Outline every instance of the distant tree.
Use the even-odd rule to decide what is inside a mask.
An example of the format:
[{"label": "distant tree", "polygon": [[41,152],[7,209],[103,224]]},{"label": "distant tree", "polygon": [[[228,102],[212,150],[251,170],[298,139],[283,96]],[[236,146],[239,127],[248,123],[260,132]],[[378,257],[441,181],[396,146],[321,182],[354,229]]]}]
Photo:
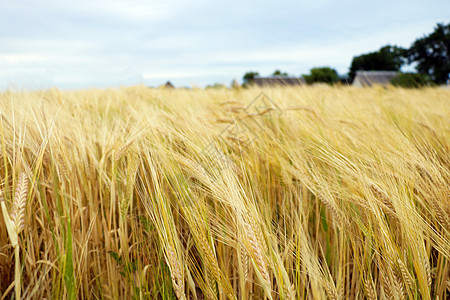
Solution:
[{"label": "distant tree", "polygon": [[303,75],[303,77],[308,84],[317,83],[321,82],[322,83],[334,84],[340,80],[340,78],[336,70],[329,67],[321,67],[317,68],[312,68],[309,75]]},{"label": "distant tree", "polygon": [[392,78],[391,83],[392,85],[406,88],[419,88],[425,86],[430,85],[433,83],[430,78],[426,75],[415,73],[401,73],[393,79]]},{"label": "distant tree", "polygon": [[289,75],[285,72],[281,72],[280,70],[275,70],[272,75],[273,76],[287,76]]},{"label": "distant tree", "polygon": [[349,78],[352,82],[358,70],[376,70],[395,71],[399,71],[401,67],[406,61],[405,54],[406,56],[406,50],[400,47],[387,45],[381,48],[378,51],[360,55],[353,58],[349,73]]},{"label": "distant tree", "polygon": [[260,75],[258,74],[260,73],[251,71],[252,72],[247,72],[243,77],[243,85],[246,86],[253,84],[254,80],[255,77]]},{"label": "distant tree", "polygon": [[450,67],[450,23],[446,25],[438,24],[430,35],[420,38],[415,41],[407,52],[407,55],[409,63],[416,62],[417,64],[416,69],[421,74],[427,75],[436,83],[440,84],[444,83],[449,79]]},{"label": "distant tree", "polygon": [[212,85],[208,85],[204,88],[207,89],[224,89],[227,87],[224,84],[220,83],[216,83]]}]

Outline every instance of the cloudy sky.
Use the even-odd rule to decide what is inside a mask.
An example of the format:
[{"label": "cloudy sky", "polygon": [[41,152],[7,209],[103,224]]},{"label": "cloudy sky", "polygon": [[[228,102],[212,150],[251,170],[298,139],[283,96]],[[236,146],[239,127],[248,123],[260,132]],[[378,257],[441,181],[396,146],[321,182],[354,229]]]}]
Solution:
[{"label": "cloudy sky", "polygon": [[255,70],[266,76],[277,68],[297,76],[308,72],[310,68],[317,66],[332,66],[342,74],[347,73],[353,56],[376,50],[387,43],[407,47],[417,38],[432,32],[437,22],[450,22],[450,0],[372,1],[351,0],[287,1],[260,1],[152,0],[142,1],[90,0],[0,0],[0,90],[10,87],[29,89],[55,87],[66,89],[144,84],[155,86],[170,80],[177,86],[202,86],[216,82],[228,84],[234,78],[240,80],[246,71]]}]

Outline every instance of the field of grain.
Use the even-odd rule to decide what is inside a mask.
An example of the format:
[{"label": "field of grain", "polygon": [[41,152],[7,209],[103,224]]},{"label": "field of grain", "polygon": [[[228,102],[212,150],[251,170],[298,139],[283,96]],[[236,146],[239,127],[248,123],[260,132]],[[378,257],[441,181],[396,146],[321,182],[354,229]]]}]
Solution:
[{"label": "field of grain", "polygon": [[0,249],[0,299],[235,299],[445,299],[450,297],[450,90],[435,88],[412,90],[391,88],[311,87],[256,89],[202,89],[186,90],[152,89],[143,86],[120,89],[75,91],[4,92],[0,94],[0,176],[1,180]]}]

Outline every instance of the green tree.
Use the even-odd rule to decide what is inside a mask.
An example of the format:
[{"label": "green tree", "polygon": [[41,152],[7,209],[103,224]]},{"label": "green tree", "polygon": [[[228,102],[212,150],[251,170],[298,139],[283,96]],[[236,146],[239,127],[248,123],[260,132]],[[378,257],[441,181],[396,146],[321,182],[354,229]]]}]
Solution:
[{"label": "green tree", "polygon": [[349,78],[352,82],[358,70],[376,70],[395,71],[399,71],[401,67],[406,61],[405,54],[406,56],[406,50],[400,47],[387,45],[381,48],[378,51],[360,55],[353,58],[349,73]]},{"label": "green tree", "polygon": [[208,85],[204,88],[207,89],[224,89],[227,87],[224,84],[220,83],[216,83],[212,85]]},{"label": "green tree", "polygon": [[272,75],[273,76],[287,76],[289,75],[285,72],[281,72],[280,70],[275,70]]},{"label": "green tree", "polygon": [[340,79],[338,74],[336,70],[329,67],[320,67],[316,68],[312,68],[309,75],[303,75],[303,77],[308,84],[319,82],[331,84],[333,84],[339,81]]},{"label": "green tree", "polygon": [[259,74],[258,72],[249,71],[251,72],[247,72],[243,77],[243,85],[245,86],[253,84],[254,80],[255,77],[260,75]]},{"label": "green tree", "polygon": [[401,73],[393,79],[392,78],[391,83],[392,85],[406,88],[418,88],[432,84],[432,82],[428,76],[416,73]]},{"label": "green tree", "polygon": [[416,69],[421,74],[427,75],[436,83],[440,84],[444,83],[449,79],[450,67],[450,23],[446,25],[437,24],[436,28],[430,35],[420,38],[415,41],[407,52],[408,59],[409,63],[417,63]]}]

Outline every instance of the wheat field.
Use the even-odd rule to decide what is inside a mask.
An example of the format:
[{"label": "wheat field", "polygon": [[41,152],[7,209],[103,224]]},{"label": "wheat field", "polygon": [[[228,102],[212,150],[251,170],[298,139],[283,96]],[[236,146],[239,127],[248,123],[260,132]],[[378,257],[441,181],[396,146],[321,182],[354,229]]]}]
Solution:
[{"label": "wheat field", "polygon": [[450,298],[450,90],[435,88],[411,90],[397,88],[303,87],[231,89],[154,89],[139,86],[119,89],[73,91],[5,91],[0,94],[0,179],[2,211],[0,221],[0,299],[426,299]]}]

